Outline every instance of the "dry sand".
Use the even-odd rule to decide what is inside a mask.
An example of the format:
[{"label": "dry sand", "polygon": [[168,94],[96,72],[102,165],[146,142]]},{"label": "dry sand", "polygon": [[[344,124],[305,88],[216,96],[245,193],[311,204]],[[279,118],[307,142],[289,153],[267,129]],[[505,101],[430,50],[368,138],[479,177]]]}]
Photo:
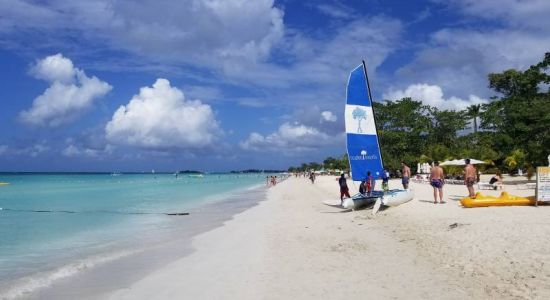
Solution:
[{"label": "dry sand", "polygon": [[[110,295],[111,299],[374,299],[550,299],[550,243],[546,242],[550,235],[550,207],[503,207],[463,209],[457,201],[467,191],[463,185],[445,185],[447,203],[434,205],[431,186],[424,184],[411,184],[417,199],[401,206],[384,210],[373,218],[370,210],[348,211],[322,203],[340,202],[336,177],[319,177],[314,185],[304,178],[292,178],[270,189],[267,200],[235,217],[223,226],[196,237],[193,242],[195,252]],[[519,190],[514,186],[506,185],[504,190],[517,195],[532,195],[534,190]],[[389,187],[398,188],[401,183],[397,180],[392,180]],[[354,192],[358,186],[350,183],[350,187]],[[486,193],[496,195],[500,192],[490,191]]]}]

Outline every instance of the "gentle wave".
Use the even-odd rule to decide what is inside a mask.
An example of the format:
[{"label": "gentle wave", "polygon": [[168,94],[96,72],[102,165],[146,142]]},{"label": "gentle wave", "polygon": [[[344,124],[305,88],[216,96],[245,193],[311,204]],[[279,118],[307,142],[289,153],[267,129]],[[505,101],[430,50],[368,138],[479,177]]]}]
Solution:
[{"label": "gentle wave", "polygon": [[0,299],[6,300],[15,299],[29,294],[35,292],[41,288],[45,288],[53,284],[57,281],[68,277],[76,275],[81,272],[99,265],[113,261],[142,251],[143,250],[137,251],[124,250],[105,255],[99,255],[90,257],[86,259],[77,261],[48,272],[38,273],[28,277],[20,278],[5,291],[0,294]]}]

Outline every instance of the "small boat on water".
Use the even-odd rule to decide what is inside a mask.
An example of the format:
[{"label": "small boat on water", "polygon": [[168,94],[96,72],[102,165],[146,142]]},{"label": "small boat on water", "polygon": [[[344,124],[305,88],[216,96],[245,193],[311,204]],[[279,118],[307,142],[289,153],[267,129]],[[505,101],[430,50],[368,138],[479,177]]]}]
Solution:
[{"label": "small boat on water", "polygon": [[205,176],[202,174],[188,174],[188,177],[193,178],[202,178]]},{"label": "small boat on water", "polygon": [[533,206],[536,204],[536,200],[534,196],[526,197],[522,197],[518,196],[510,195],[506,192],[502,192],[499,197],[487,196],[477,192],[475,198],[466,197],[460,200],[461,204],[466,208],[479,207],[502,206]]},{"label": "small boat on water", "polygon": [[6,186],[10,184],[11,183],[5,182],[0,182],[0,186]]},{"label": "small boat on water", "polygon": [[[368,171],[375,180],[386,176],[383,163],[375,120],[371,94],[365,62],[362,63],[351,72],[348,80],[345,111],[345,123],[347,146],[347,150],[351,172],[352,180],[357,181],[367,180]],[[392,206],[400,205],[413,199],[415,195],[409,190],[392,190],[387,192],[377,191],[373,191],[368,197],[361,194],[356,195],[346,202],[348,207],[353,208],[363,207],[370,203],[376,202],[373,213],[377,212],[381,205]]]}]

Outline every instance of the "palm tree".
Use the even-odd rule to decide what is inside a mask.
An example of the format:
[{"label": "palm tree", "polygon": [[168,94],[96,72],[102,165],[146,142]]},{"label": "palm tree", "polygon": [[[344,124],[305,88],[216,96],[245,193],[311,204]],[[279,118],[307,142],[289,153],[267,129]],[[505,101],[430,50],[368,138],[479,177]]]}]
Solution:
[{"label": "palm tree", "polygon": [[526,154],[523,150],[519,149],[514,149],[510,154],[510,155],[505,158],[504,162],[506,165],[510,170],[519,169],[523,168],[525,166],[525,162]]},{"label": "palm tree", "polygon": [[477,119],[479,117],[481,110],[481,104],[473,104],[467,108],[467,115],[471,117],[473,120],[474,129],[474,133],[477,133],[478,130]]}]

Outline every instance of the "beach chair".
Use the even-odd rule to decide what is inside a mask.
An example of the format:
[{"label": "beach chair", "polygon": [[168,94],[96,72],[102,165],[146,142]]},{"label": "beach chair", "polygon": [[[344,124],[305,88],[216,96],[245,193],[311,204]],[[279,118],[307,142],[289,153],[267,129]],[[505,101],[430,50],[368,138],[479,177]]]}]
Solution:
[{"label": "beach chair", "polygon": [[527,183],[524,185],[524,189],[536,189],[536,183]]},{"label": "beach chair", "polygon": [[477,186],[479,190],[490,189],[492,190],[503,189],[503,187],[502,182],[496,182],[492,184],[488,182],[479,182],[477,185]]}]

